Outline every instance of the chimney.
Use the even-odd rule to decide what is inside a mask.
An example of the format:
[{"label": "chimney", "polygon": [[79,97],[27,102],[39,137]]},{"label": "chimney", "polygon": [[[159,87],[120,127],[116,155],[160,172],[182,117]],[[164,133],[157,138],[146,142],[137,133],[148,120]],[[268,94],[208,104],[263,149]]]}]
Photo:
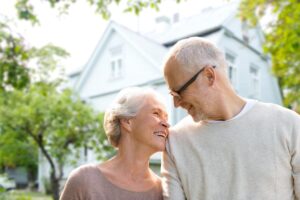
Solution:
[{"label": "chimney", "polygon": [[173,16],[173,22],[174,24],[179,22],[180,18],[179,17],[179,13],[174,13]]},{"label": "chimney", "polygon": [[166,31],[170,26],[171,25],[170,18],[169,18],[166,16],[159,16],[161,17],[157,17],[155,20],[156,24],[156,31],[161,33]]}]

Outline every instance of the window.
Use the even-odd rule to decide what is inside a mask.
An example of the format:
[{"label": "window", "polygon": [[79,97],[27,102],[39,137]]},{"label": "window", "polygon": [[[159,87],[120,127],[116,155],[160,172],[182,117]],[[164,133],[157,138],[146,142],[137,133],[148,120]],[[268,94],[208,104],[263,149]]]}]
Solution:
[{"label": "window", "polygon": [[227,53],[226,52],[225,56],[228,63],[228,76],[230,80],[230,81],[234,88],[238,87],[237,86],[237,69],[234,63],[235,63],[235,56],[231,55],[233,54]]},{"label": "window", "polygon": [[110,51],[111,56],[110,67],[111,72],[110,77],[110,78],[114,79],[121,78],[123,75],[123,70],[122,50],[122,46],[116,46],[118,47],[111,48]]},{"label": "window", "polygon": [[252,98],[258,99],[260,95],[260,87],[259,72],[259,68],[257,66],[251,65],[250,68],[250,88],[251,86],[250,91],[251,91],[250,96]]},{"label": "window", "polygon": [[115,58],[117,59],[112,59],[111,62],[111,78],[118,78],[122,77],[122,59],[120,58]]}]

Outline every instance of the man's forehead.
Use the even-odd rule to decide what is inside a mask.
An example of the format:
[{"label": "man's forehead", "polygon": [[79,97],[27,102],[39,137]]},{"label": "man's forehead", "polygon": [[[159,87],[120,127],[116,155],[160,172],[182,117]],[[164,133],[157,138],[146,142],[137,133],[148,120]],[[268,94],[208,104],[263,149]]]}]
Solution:
[{"label": "man's forehead", "polygon": [[164,67],[164,76],[167,78],[174,75],[174,74],[178,74],[178,72],[184,72],[182,66],[180,66],[180,64],[174,59],[169,59],[166,63]]},{"label": "man's forehead", "polygon": [[184,71],[184,67],[180,65],[177,61],[174,60],[169,62],[168,65],[166,64],[164,72],[164,75],[167,82],[171,82],[176,81],[174,82],[181,81],[181,79],[185,79],[187,75],[188,77],[189,75],[189,74],[185,69]]}]

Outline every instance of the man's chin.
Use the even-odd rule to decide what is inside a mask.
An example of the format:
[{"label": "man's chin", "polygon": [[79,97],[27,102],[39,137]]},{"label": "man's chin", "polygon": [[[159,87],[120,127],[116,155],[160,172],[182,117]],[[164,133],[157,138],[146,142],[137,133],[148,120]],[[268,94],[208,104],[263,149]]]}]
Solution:
[{"label": "man's chin", "polygon": [[194,115],[190,114],[193,119],[194,122],[199,122],[207,119],[204,115],[200,114],[198,114]]}]

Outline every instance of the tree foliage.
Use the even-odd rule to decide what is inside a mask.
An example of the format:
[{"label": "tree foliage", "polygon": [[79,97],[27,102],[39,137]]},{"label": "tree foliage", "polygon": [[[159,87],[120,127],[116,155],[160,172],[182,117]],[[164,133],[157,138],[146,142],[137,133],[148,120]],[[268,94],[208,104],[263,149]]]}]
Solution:
[{"label": "tree foliage", "polygon": [[[110,147],[106,141],[102,125],[103,116],[97,113],[89,106],[83,103],[78,96],[76,98],[71,90],[66,89],[61,92],[57,91],[57,85],[43,82],[39,82],[32,84],[27,90],[15,90],[5,96],[1,96],[1,102],[3,106],[0,107],[0,136],[2,142],[8,147],[7,151],[11,150],[10,154],[2,153],[2,159],[6,159],[6,161],[15,160],[15,158],[9,158],[14,155],[20,162],[25,160],[20,157],[22,153],[23,147],[31,151],[31,155],[36,155],[35,149],[39,149],[51,168],[49,176],[51,179],[53,195],[54,199],[58,199],[59,183],[63,176],[63,167],[67,164],[74,162],[81,156],[83,147],[95,147],[98,151],[100,157],[105,158]],[[13,146],[15,141],[20,142],[20,145]],[[8,141],[13,136],[12,142]],[[1,152],[6,150],[1,148]],[[36,159],[36,156],[31,159]],[[17,164],[13,162],[10,164]]]},{"label": "tree foliage", "polygon": [[296,109],[300,112],[300,53],[300,2],[297,0],[242,0],[240,7],[240,15],[242,18],[247,20],[253,25],[257,24],[262,17],[270,18],[265,35],[266,39],[264,47],[265,52],[271,55],[272,59],[272,68],[275,75],[279,78],[279,82],[284,94],[284,101],[285,105],[290,106],[297,105]]},{"label": "tree foliage", "polygon": [[7,23],[8,22],[4,20],[0,22],[0,92],[9,89],[15,88],[19,89],[23,88],[30,82],[29,73],[29,68],[27,67],[27,63],[29,59],[29,53],[28,53],[30,49],[26,46],[22,37],[11,30]]},{"label": "tree foliage", "polygon": [[[0,94],[1,98],[0,105],[0,109],[9,113],[8,107],[12,99],[9,97],[17,91],[21,92],[25,92],[32,83],[40,81],[47,83],[52,82],[55,78],[51,79],[51,73],[53,73],[58,66],[60,59],[68,56],[68,53],[59,47],[50,44],[39,48],[31,47],[27,44],[22,36],[14,31],[10,28],[11,21],[1,18],[0,19]],[[18,134],[9,127],[2,124],[0,126],[0,166],[3,166],[13,168],[23,166],[21,167],[26,167],[29,174],[29,178],[34,178],[37,171],[38,155],[37,146],[30,141],[26,135]],[[57,82],[60,82],[56,75]],[[6,115],[3,115],[2,118]]]},{"label": "tree foliage", "polygon": [[70,55],[63,49],[57,46],[50,44],[44,46],[40,48],[33,47],[28,44],[20,34],[13,31],[11,27],[10,28],[11,21],[4,19],[0,18],[0,93],[3,92],[11,91],[15,89],[23,89],[27,87],[30,83],[37,81],[47,81],[45,82],[53,81],[51,74],[55,71],[63,70],[63,67],[59,68],[59,63],[61,59],[65,58]]},{"label": "tree foliage", "polygon": [[27,169],[32,178],[36,175],[38,159],[38,152],[36,146],[23,135],[21,135],[17,134],[10,129],[6,127],[0,125],[1,126],[0,147],[1,145],[0,152],[0,166],[5,166],[11,168],[15,168],[20,166],[28,168]]},{"label": "tree foliage", "polygon": [[[114,4],[118,5],[122,4],[124,8],[124,12],[134,12],[137,16],[140,12],[146,8],[151,8],[159,11],[159,5],[163,2],[160,0],[122,0],[86,0],[95,10],[96,13],[101,14],[104,19],[108,19],[111,15],[110,5]],[[30,4],[29,0],[17,0],[15,5],[19,18],[33,22],[33,24],[39,23],[38,17],[35,13],[33,4]],[[44,0],[48,2],[50,7],[58,9],[62,13],[67,12],[70,6],[76,2],[76,0]],[[173,0],[178,3],[183,0]]]}]

